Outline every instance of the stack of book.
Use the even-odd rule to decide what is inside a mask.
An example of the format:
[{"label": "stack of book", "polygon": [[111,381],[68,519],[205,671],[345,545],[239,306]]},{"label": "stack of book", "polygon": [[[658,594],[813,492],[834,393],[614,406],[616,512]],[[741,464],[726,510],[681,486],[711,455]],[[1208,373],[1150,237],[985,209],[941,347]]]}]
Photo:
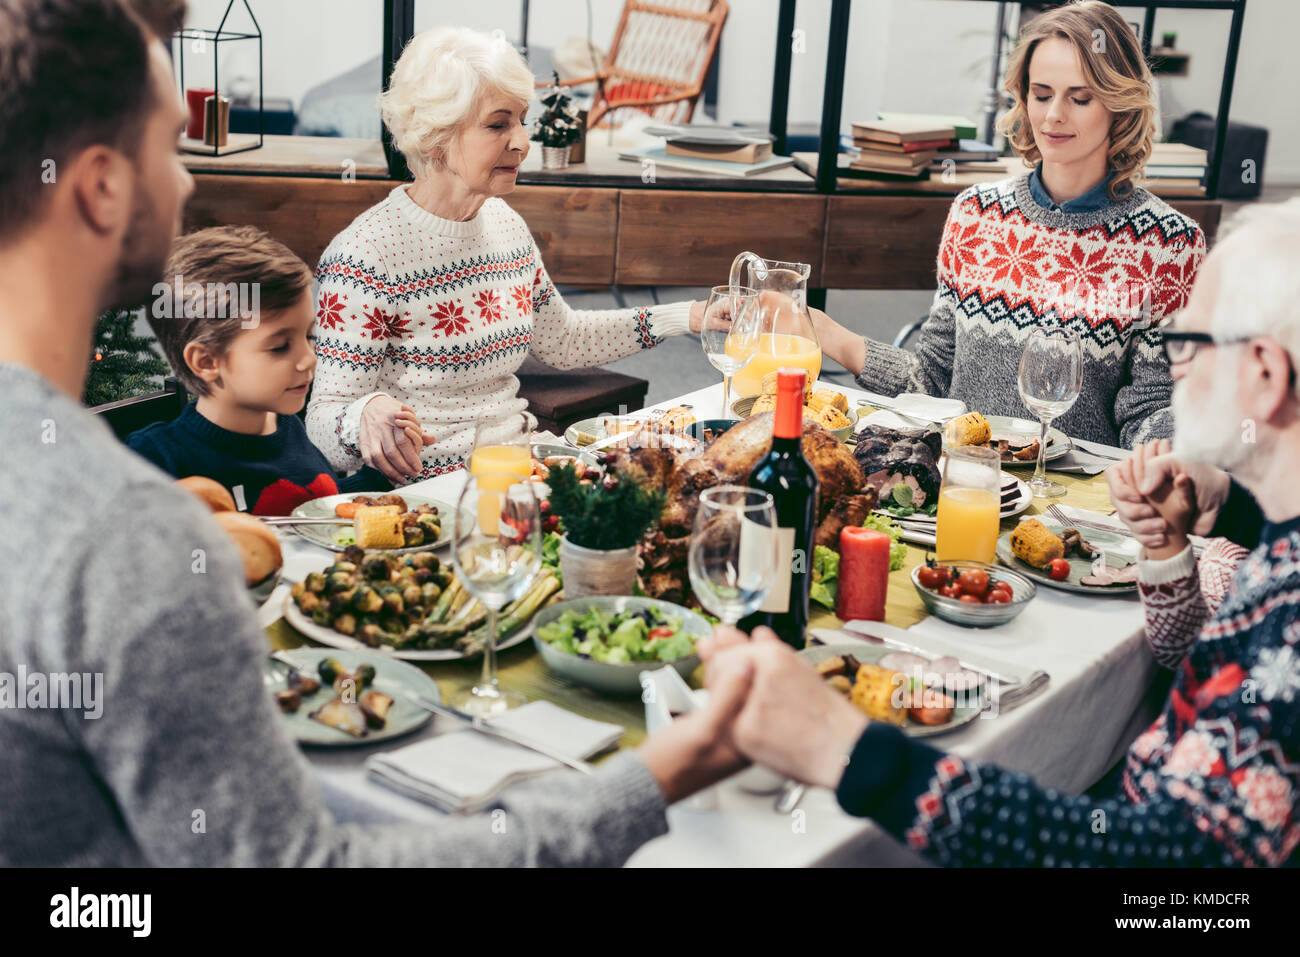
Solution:
[{"label": "stack of book", "polygon": [[1146,188],[1162,196],[1204,196],[1203,184],[1207,165],[1207,152],[1203,149],[1180,143],[1156,143],[1144,170]]},{"label": "stack of book", "polygon": [[645,132],[651,135],[665,137],[665,146],[621,150],[620,157],[639,162],[650,160],[665,167],[687,170],[699,173],[745,177],[786,167],[793,164],[792,158],[773,155],[771,135],[763,131],[749,128],[701,125],[667,125],[646,127]]},{"label": "stack of book", "polygon": [[951,146],[956,138],[954,126],[937,126],[924,120],[903,119],[891,121],[871,121],[852,124],[852,141],[843,148],[850,158],[849,170],[871,178],[894,179],[919,179],[928,177],[930,164],[939,154],[939,149]]}]

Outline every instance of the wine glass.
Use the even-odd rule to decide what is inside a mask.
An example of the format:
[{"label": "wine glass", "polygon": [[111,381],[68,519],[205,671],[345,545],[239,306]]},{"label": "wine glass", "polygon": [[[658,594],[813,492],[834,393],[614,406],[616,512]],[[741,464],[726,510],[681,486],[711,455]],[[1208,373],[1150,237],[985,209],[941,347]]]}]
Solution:
[{"label": "wine glass", "polygon": [[700,336],[702,345],[709,362],[723,374],[724,384],[722,418],[731,419],[730,394],[731,376],[749,364],[757,353],[759,338],[759,325],[758,294],[756,290],[746,287],[714,286],[707,301]]},{"label": "wine glass", "polygon": [[1024,345],[1019,367],[1018,390],[1023,403],[1041,422],[1039,452],[1035,474],[1029,485],[1035,497],[1056,497],[1065,494],[1065,487],[1045,477],[1045,459],[1050,422],[1073,406],[1081,390],[1083,367],[1082,341],[1076,330],[1060,327],[1051,329],[1034,329]]},{"label": "wine glass", "polygon": [[487,627],[481,680],[458,696],[452,703],[471,714],[486,716],[523,704],[526,699],[516,691],[502,687],[498,681],[495,656],[499,610],[526,594],[541,568],[541,515],[532,482],[513,473],[487,472],[469,477],[459,499],[454,522],[453,566],[461,587],[486,608]]},{"label": "wine glass", "polygon": [[761,606],[776,581],[779,550],[779,532],[773,499],[769,493],[741,486],[723,485],[708,489],[701,494],[688,553],[688,571],[693,592],[703,607],[731,627]]}]

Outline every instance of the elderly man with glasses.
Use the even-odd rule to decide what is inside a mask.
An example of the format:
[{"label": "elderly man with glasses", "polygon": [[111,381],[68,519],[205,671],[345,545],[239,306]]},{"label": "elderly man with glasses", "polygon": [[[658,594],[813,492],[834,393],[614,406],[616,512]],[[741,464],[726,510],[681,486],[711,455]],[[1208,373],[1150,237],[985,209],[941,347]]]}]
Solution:
[{"label": "elderly man with glasses", "polygon": [[[1145,446],[1108,475],[1121,513],[1143,540],[1143,597],[1175,608],[1191,622],[1190,639],[1165,657],[1176,673],[1161,716],[1130,746],[1114,797],[1065,795],[1039,787],[1022,775],[936,750],[884,723],[869,723],[765,628],[750,639],[725,628],[700,645],[711,685],[747,671],[751,690],[731,729],[731,740],[748,756],[792,777],[833,788],[844,810],[868,817],[932,861],[950,865],[1138,865],[1142,866],[1277,865],[1294,862],[1300,841],[1300,438],[1300,414],[1291,356],[1300,343],[1300,200],[1252,209],[1206,258],[1187,305],[1166,337],[1175,385],[1173,455],[1161,445]],[[1188,536],[1243,514],[1244,491],[1233,489],[1228,472],[1257,500],[1264,519],[1238,537],[1258,541],[1240,564],[1217,611],[1208,611]],[[1089,827],[1100,811],[1108,825],[1102,834]]]}]

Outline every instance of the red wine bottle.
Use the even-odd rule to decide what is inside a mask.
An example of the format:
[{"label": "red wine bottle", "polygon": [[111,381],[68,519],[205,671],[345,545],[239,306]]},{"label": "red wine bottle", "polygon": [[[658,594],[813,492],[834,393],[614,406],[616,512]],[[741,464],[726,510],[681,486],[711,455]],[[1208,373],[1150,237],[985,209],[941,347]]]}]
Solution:
[{"label": "red wine bottle", "polygon": [[759,459],[750,476],[748,486],[770,493],[773,499],[780,536],[780,558],[773,588],[759,610],[742,620],[740,626],[748,633],[760,624],[772,628],[781,639],[798,650],[804,648],[809,617],[809,591],[812,579],[814,541],[819,484],[816,472],[802,453],[804,369],[779,369],[771,451]]}]

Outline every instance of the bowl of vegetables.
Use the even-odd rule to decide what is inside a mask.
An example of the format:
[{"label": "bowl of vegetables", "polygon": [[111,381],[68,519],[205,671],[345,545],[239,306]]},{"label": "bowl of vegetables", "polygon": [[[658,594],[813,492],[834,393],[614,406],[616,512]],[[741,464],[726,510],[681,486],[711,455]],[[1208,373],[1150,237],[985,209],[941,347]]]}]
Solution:
[{"label": "bowl of vegetables", "polygon": [[1012,621],[1036,594],[1037,587],[1029,578],[1003,567],[975,561],[951,561],[940,563],[929,560],[912,570],[912,581],[928,612],[946,621],[969,627],[992,627]]},{"label": "bowl of vegetables", "polygon": [[686,679],[699,664],[694,644],[713,630],[709,622],[697,613],[679,605],[655,599],[626,596],[593,596],[562,601],[541,610],[535,617],[534,642],[546,665],[564,678],[602,693],[623,696],[641,695],[640,672],[669,665]]}]

